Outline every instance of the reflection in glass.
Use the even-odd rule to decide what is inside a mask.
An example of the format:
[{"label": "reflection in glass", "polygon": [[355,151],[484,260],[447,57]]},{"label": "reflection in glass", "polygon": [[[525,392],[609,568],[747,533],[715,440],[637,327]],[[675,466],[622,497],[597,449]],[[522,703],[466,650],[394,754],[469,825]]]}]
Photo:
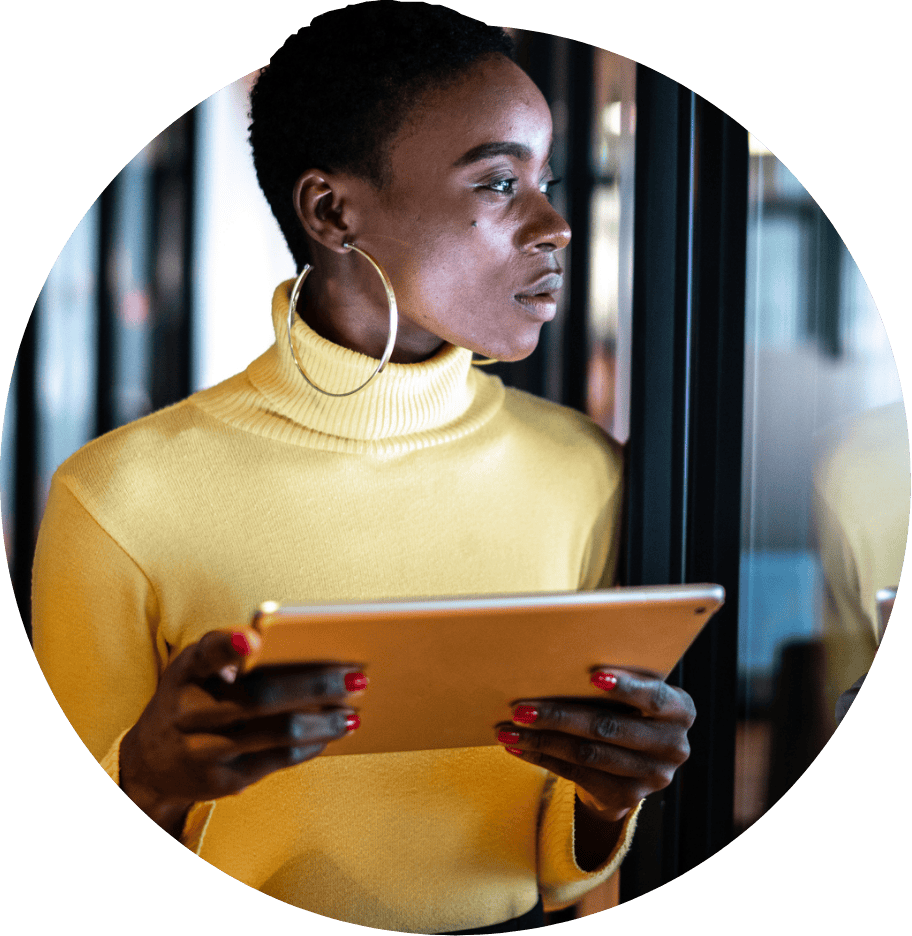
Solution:
[{"label": "reflection in glass", "polygon": [[[819,514],[814,497],[814,477],[828,448],[854,418],[901,399],[900,385],[886,332],[858,268],[827,218],[790,172],[755,140],[751,140],[747,283],[744,453],[739,657],[740,715],[735,817],[739,830],[753,822],[806,768],[834,728],[833,707],[838,690],[837,655],[827,651],[828,583],[819,548]],[[786,744],[784,727],[787,720],[792,728]]]},{"label": "reflection in glass", "polygon": [[33,323],[36,330],[37,397],[39,508],[43,509],[52,476],[58,465],[94,436],[96,412],[95,394],[97,371],[97,299],[98,207],[96,203],[86,214],[71,236],[50,272],[39,297]]},{"label": "reflection in glass", "polygon": [[149,391],[151,366],[150,325],[151,234],[152,216],[149,146],[128,163],[113,183],[116,195],[111,249],[114,253],[114,262],[109,265],[110,282],[106,284],[114,304],[113,335],[114,339],[113,374],[115,424],[121,425],[147,414],[153,409]]}]

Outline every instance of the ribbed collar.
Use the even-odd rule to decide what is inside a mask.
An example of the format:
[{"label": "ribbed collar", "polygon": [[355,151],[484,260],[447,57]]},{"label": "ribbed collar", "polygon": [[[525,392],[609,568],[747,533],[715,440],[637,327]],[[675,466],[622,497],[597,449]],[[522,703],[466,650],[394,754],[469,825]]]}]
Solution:
[{"label": "ribbed collar", "polygon": [[[502,403],[503,385],[472,367],[470,351],[447,344],[430,360],[410,365],[390,364],[364,389],[349,397],[331,398],[310,387],[298,371],[288,346],[287,327],[288,306],[292,280],[279,285],[273,296],[272,314],[277,343],[248,367],[245,377],[265,399],[258,404],[247,393],[240,397],[215,388],[203,392],[198,402],[207,410],[237,425],[290,440],[291,424],[323,438],[322,447],[363,450],[365,445],[380,443],[380,448],[412,449],[458,437],[487,421]],[[313,381],[329,390],[343,390],[361,384],[376,365],[376,360],[323,339],[297,316],[291,332],[298,358]],[[271,418],[285,428],[266,426],[263,402]]]}]

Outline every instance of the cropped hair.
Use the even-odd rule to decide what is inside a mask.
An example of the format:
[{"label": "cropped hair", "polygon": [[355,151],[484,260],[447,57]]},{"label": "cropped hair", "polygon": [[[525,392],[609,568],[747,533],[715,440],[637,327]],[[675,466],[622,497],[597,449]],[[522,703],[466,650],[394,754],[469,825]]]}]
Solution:
[{"label": "cropped hair", "polygon": [[491,27],[440,5],[375,0],[324,13],[286,40],[260,74],[251,93],[250,140],[257,177],[299,269],[310,260],[308,240],[293,207],[292,192],[298,177],[310,168],[359,176],[381,190],[388,178],[388,146],[412,108],[428,92],[442,88],[468,71],[478,59],[497,54],[515,59],[513,40],[501,28]]}]

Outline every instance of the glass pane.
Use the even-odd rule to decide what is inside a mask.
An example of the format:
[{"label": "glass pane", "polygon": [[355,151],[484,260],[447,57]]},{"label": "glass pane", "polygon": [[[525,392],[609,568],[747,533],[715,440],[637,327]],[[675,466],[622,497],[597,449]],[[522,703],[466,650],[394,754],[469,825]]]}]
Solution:
[{"label": "glass pane", "polygon": [[115,201],[111,249],[114,253],[114,262],[111,267],[112,282],[108,284],[114,303],[114,341],[113,378],[116,424],[121,425],[147,414],[151,410],[150,381],[151,358],[150,288],[152,247],[151,242],[151,168],[148,147],[131,160],[114,181]]},{"label": "glass pane", "polygon": [[629,435],[629,398],[631,295],[633,216],[635,61],[596,48],[592,163],[594,180],[591,196],[589,315],[590,348],[587,409],[592,417],[619,441],[626,441]]},{"label": "glass pane", "polygon": [[36,348],[38,440],[39,516],[43,510],[52,475],[60,463],[93,437],[95,430],[96,407],[95,398],[97,360],[97,280],[98,208],[96,203],[87,213],[73,233],[48,276],[35,308]]},{"label": "glass pane", "polygon": [[283,281],[296,275],[293,260],[257,181],[247,140],[249,93],[255,74],[230,84],[206,100],[198,107],[196,233],[193,281],[195,317],[194,332],[193,390],[210,386],[246,368],[254,356],[266,350],[274,341],[270,312],[273,290]]},{"label": "glass pane", "polygon": [[868,668],[876,646],[875,591],[898,584],[909,510],[909,473],[905,422],[898,375],[884,327],[858,268],[827,219],[788,169],[752,138],[748,242],[744,454],[739,652],[740,718],[736,792],[736,827],[745,829],[802,773],[835,728],[834,708],[837,697]]}]

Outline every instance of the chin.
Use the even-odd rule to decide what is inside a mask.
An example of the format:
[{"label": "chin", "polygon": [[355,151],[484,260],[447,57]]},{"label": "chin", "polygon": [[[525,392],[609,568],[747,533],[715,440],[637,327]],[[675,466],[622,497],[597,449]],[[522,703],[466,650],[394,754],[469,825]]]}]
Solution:
[{"label": "chin", "polygon": [[538,346],[541,330],[540,324],[533,328],[526,330],[525,334],[500,335],[494,339],[477,344],[465,345],[481,356],[493,358],[500,362],[508,363],[520,361],[530,356]]},{"label": "chin", "polygon": [[529,357],[535,351],[539,342],[537,334],[535,340],[519,345],[512,345],[499,351],[490,352],[487,356],[495,358],[500,362],[509,363],[521,361]]},{"label": "chin", "polygon": [[533,352],[537,346],[537,342],[531,347],[520,350],[515,350],[509,353],[505,352],[501,353],[497,353],[486,355],[495,359],[499,362],[506,363],[514,363],[528,358]]}]

